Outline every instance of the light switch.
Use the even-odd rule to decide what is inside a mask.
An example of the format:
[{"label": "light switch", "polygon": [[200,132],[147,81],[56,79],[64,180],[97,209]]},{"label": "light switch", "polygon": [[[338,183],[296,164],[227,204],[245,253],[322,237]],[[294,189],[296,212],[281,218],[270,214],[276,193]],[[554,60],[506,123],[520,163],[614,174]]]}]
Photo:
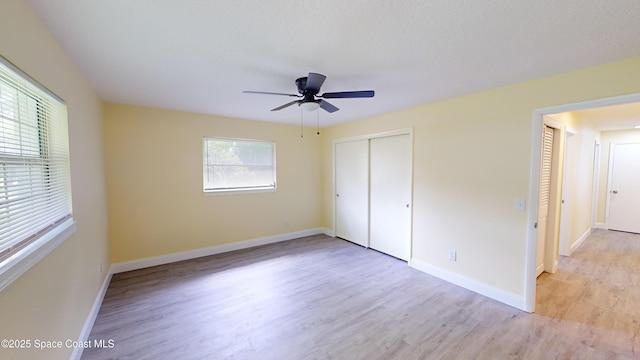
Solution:
[{"label": "light switch", "polygon": [[525,209],[525,199],[521,198],[517,198],[516,200],[515,198],[515,209],[519,211],[524,211]]}]

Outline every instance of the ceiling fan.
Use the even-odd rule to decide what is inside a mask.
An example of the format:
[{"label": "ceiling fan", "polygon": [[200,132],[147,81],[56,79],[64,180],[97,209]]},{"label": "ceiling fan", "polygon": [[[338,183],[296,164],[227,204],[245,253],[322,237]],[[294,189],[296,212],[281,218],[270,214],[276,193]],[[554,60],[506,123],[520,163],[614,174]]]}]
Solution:
[{"label": "ceiling fan", "polygon": [[243,91],[243,93],[259,94],[278,95],[301,98],[299,100],[295,100],[270,110],[275,111],[281,110],[295,104],[308,111],[312,111],[321,108],[330,113],[336,112],[339,108],[322,99],[341,98],[369,98],[374,96],[374,90],[335,92],[331,92],[318,95],[320,89],[327,76],[321,74],[310,72],[307,77],[303,77],[299,78],[295,81],[299,94],[291,94],[271,92],[253,91]]}]

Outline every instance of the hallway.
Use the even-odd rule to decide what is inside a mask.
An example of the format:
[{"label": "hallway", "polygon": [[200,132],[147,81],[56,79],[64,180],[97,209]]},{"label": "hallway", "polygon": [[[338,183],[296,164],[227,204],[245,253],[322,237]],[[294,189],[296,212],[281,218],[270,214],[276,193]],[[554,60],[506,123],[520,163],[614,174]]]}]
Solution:
[{"label": "hallway", "polygon": [[606,230],[594,230],[587,240],[569,257],[560,257],[558,270],[556,274],[543,273],[538,279],[537,292],[536,315],[551,318],[556,322],[565,342],[582,344],[588,347],[636,358],[640,355],[640,340],[638,336],[640,332],[640,235]]}]

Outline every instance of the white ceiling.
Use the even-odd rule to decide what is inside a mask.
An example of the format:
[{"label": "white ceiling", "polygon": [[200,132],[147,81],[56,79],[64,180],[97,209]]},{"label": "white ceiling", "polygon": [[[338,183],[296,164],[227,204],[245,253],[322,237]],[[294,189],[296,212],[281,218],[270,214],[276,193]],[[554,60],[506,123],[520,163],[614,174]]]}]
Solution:
[{"label": "white ceiling", "polygon": [[320,112],[322,127],[496,87],[640,55],[640,1],[636,0],[401,0],[315,0],[228,0],[27,0],[99,94],[105,101],[266,121],[296,124],[300,122],[300,110],[294,106],[275,113],[268,110],[290,101],[288,97],[242,94],[243,90],[296,93],[295,80],[311,71],[328,75],[321,92],[375,89],[377,95],[371,99],[331,99],[341,110],[332,114]]}]

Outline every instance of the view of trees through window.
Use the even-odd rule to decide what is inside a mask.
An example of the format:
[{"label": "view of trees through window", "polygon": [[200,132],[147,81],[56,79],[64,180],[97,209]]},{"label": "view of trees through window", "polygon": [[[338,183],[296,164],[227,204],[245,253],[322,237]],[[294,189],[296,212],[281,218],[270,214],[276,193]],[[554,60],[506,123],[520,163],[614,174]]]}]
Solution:
[{"label": "view of trees through window", "polygon": [[275,143],[267,141],[204,138],[204,191],[227,190],[254,189],[258,188],[275,189]]}]

